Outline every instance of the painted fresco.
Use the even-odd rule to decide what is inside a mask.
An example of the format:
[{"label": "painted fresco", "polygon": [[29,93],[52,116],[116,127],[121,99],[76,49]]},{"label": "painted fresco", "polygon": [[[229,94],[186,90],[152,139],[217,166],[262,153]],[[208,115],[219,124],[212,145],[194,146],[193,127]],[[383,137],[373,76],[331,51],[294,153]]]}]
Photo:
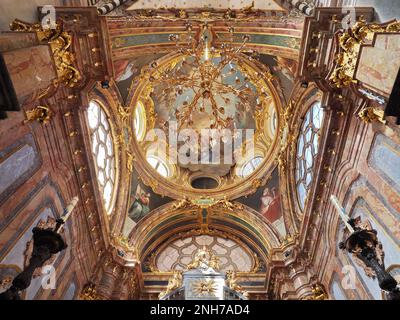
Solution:
[{"label": "painted fresco", "polygon": [[6,65],[18,99],[21,104],[31,97],[33,93],[41,89],[47,88],[57,76],[57,75],[50,48],[49,46],[40,45],[38,46],[14,50],[2,53],[3,58]]},{"label": "painted fresco", "polygon": [[[379,174],[388,184],[399,192],[400,192],[400,170],[393,170],[393,168],[400,168],[400,146],[382,134],[377,134],[374,140],[372,148],[368,160],[368,164],[375,170],[376,170]],[[400,211],[400,208],[399,204],[394,204],[394,207]]]},{"label": "painted fresco", "polygon": [[383,94],[390,95],[391,92],[400,67],[400,61],[399,57],[400,47],[400,35],[379,34],[381,35],[377,35],[375,45],[372,47],[363,47],[361,52],[360,59],[356,74],[356,78],[375,91],[377,90]]},{"label": "painted fresco", "polygon": [[250,196],[246,197],[239,198],[238,201],[251,208],[255,210],[263,216],[275,227],[282,237],[286,236],[286,230],[284,222],[284,218],[282,213],[280,192],[279,191],[279,180],[278,167],[273,171],[270,179],[266,185],[258,189],[257,192]]},{"label": "painted fresco", "polygon": [[125,59],[114,61],[114,78],[117,84],[117,86],[124,101],[125,101],[129,93],[129,89],[134,78],[139,75],[142,67],[159,58],[165,54],[147,54],[137,57],[133,57],[129,59]]},{"label": "painted fresco", "polygon": [[[198,96],[198,91],[187,84],[183,85],[181,91],[177,96],[175,88],[170,88],[169,84],[159,83],[155,87],[151,96],[154,102],[155,108],[157,115],[157,124],[159,128],[166,129],[165,125],[172,121],[177,121],[177,114],[180,112],[182,104],[184,107],[188,102],[197,101],[196,105],[200,105],[196,110],[205,110],[201,112],[194,111],[191,116],[190,121],[186,126],[190,128],[197,129],[211,128],[211,124],[214,118],[213,114],[214,110],[210,98],[194,98]],[[245,81],[246,75],[234,61],[225,65],[220,74],[220,76],[217,80],[225,86],[231,86],[238,90],[242,90],[245,97],[251,103],[244,103],[239,96],[231,92],[214,94],[213,97],[218,106],[223,106],[224,110],[224,119],[228,122],[227,127],[231,129],[255,129],[254,110],[257,104],[257,90],[254,84],[249,80],[247,92],[242,88]],[[196,68],[197,64],[194,58],[181,59],[172,69],[171,73],[176,77],[180,77],[189,78],[194,75],[200,76]],[[211,59],[213,66],[218,66],[221,60],[220,56]]]},{"label": "painted fresco", "polygon": [[138,179],[138,175],[135,170],[132,175],[131,182],[131,186],[129,198],[129,205],[123,233],[124,235],[128,235],[136,225],[141,220],[146,216],[152,211],[165,204],[173,200],[168,197],[163,197],[153,192],[151,188],[147,186],[142,182]]},{"label": "painted fresco", "polygon": [[[287,101],[289,100],[294,84],[294,80],[296,76],[297,68],[298,65],[296,61],[289,59],[282,58],[269,55],[260,55],[260,61],[269,67],[272,73],[272,74],[276,76],[282,90],[282,93]],[[277,89],[280,90],[279,86]]]}]

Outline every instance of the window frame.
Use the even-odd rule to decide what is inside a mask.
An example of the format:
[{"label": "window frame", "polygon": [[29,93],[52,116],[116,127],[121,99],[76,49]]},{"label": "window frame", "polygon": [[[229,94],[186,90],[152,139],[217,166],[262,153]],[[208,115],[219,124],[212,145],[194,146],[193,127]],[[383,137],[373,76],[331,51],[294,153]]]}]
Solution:
[{"label": "window frame", "polygon": [[[118,149],[115,140],[115,131],[108,111],[103,102],[95,98],[90,98],[88,102],[88,107],[85,113],[86,122],[87,122],[90,144],[90,150],[95,171],[97,184],[101,199],[101,203],[108,217],[111,215],[115,206],[119,178],[118,157]],[[97,106],[98,114],[97,122],[95,127],[92,126],[89,114],[92,103]],[[105,153],[104,167],[99,168],[98,159],[99,145],[103,146]],[[111,192],[108,201],[105,194],[105,188],[109,182],[111,185]],[[103,184],[100,180],[100,172],[102,172],[105,179]],[[105,138],[102,140],[99,136],[100,129],[103,133]],[[97,144],[94,151],[94,136],[96,136]],[[109,145],[111,145],[112,151],[109,153]],[[107,167],[109,165],[112,167]]]},{"label": "window frame", "polygon": [[[321,139],[325,118],[324,109],[322,108],[320,99],[316,99],[309,104],[300,127],[298,137],[297,137],[295,158],[294,175],[294,181],[296,193],[296,198],[298,206],[301,212],[305,211],[310,192],[314,183],[315,171],[321,144],[320,138]],[[319,113],[315,114],[316,105]]]}]

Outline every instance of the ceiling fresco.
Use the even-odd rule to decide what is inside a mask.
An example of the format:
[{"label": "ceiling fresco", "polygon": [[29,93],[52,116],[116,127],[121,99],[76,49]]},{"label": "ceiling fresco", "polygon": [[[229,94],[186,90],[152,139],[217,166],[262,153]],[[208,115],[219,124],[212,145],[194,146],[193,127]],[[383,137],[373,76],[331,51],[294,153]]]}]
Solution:
[{"label": "ceiling fresco", "polygon": [[113,65],[114,67],[115,82],[116,82],[122,98],[124,102],[126,102],[131,84],[134,78],[140,74],[142,67],[159,58],[164,55],[162,54],[152,53],[154,54],[141,55],[127,59],[123,59],[115,61]]},{"label": "ceiling fresco", "polygon": [[250,196],[237,199],[237,201],[242,203],[252,208],[264,217],[276,228],[279,233],[283,238],[287,235],[283,214],[281,200],[279,181],[278,167],[272,173],[269,180],[266,185],[258,189],[255,193]]},{"label": "ceiling fresco", "polygon": [[128,8],[128,10],[143,9],[177,8],[198,8],[233,9],[237,9],[252,8],[256,10],[283,10],[276,2],[278,1],[266,0],[211,0],[199,0],[195,2],[188,0],[164,0],[160,1],[154,0],[138,0]]},{"label": "ceiling fresco", "polygon": [[[206,245],[220,260],[223,270],[234,270],[242,274],[244,283],[255,288],[265,288],[269,262],[286,247],[290,227],[285,220],[277,159],[284,125],[282,111],[291,94],[297,70],[297,59],[300,46],[301,25],[281,21],[274,17],[256,26],[250,22],[236,21],[233,28],[219,23],[217,19],[209,23],[200,20],[192,21],[188,30],[188,21],[158,17],[145,17],[138,11],[132,11],[132,19],[109,18],[110,38],[115,82],[121,94],[126,108],[132,115],[129,121],[134,138],[129,140],[134,156],[130,181],[130,189],[123,229],[123,235],[135,248],[142,263],[143,283],[146,290],[157,290],[172,270],[184,270],[199,248]],[[235,130],[248,129],[255,131],[255,156],[245,156],[229,164],[217,164],[169,163],[165,147],[169,147],[169,137],[189,128],[199,133],[204,129],[221,129],[231,131],[233,139],[214,146],[223,153],[228,144],[233,153],[243,152],[247,137],[240,143],[235,143]],[[164,139],[147,140],[146,135],[154,129],[164,132]],[[180,148],[186,143],[181,141],[171,148],[178,153],[188,151]],[[192,184],[198,178],[214,179],[215,186],[204,181]],[[255,3],[255,8],[269,5],[266,1]],[[199,158],[203,155],[189,148],[189,152]],[[237,5],[242,8],[251,3],[237,1]],[[225,52],[226,47],[238,52],[233,55]],[[211,140],[203,141],[200,134],[199,144],[209,144]],[[185,43],[192,36],[195,41],[190,45]],[[221,7],[230,6],[227,0]],[[196,189],[203,183],[205,188]],[[243,41],[246,48],[242,53]]]},{"label": "ceiling fresco", "polygon": [[131,182],[129,198],[128,203],[128,208],[127,215],[125,220],[123,232],[124,236],[129,236],[130,233],[139,221],[143,219],[146,216],[152,211],[165,204],[173,200],[167,197],[162,197],[154,192],[151,188],[145,185],[139,180],[137,172],[134,170],[131,176]]}]

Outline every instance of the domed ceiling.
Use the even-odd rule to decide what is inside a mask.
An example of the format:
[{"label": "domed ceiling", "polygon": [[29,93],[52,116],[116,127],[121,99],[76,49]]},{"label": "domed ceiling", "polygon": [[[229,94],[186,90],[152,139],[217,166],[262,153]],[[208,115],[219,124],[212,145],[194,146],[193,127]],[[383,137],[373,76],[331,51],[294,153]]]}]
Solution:
[{"label": "domed ceiling", "polygon": [[[154,129],[160,129],[165,133],[166,145],[169,149],[166,155],[159,152],[156,156],[166,162],[171,162],[171,173],[168,178],[173,179],[177,178],[187,170],[197,175],[221,177],[228,176],[232,179],[241,174],[234,170],[237,163],[250,160],[251,156],[242,151],[246,143],[252,143],[254,133],[259,134],[258,146],[263,156],[267,153],[276,133],[277,120],[274,100],[266,83],[260,79],[261,72],[245,63],[246,59],[228,62],[219,56],[215,56],[206,61],[202,60],[197,61],[195,57],[179,56],[162,66],[163,71],[156,67],[153,74],[149,76],[150,94],[141,96],[148,106],[153,106],[155,117],[154,126],[147,128],[148,141],[153,139],[148,133]],[[177,152],[177,163],[173,163],[172,158]],[[153,147],[145,144],[146,152]],[[220,159],[212,159],[213,155]],[[175,136],[178,141],[174,141]]]},{"label": "domed ceiling", "polygon": [[[281,198],[278,155],[281,150],[285,122],[283,108],[291,92],[296,65],[296,60],[259,53],[281,45],[283,54],[297,50],[297,42],[291,40],[297,30],[290,31],[291,35],[280,36],[285,42],[273,37],[260,39],[252,28],[232,26],[221,26],[216,22],[210,22],[206,21],[172,21],[156,20],[161,24],[170,24],[170,28],[156,29],[157,35],[150,34],[141,40],[135,33],[125,34],[132,24],[114,18],[114,54],[121,57],[114,62],[117,84],[125,101],[124,117],[129,114],[126,130],[129,138],[125,135],[131,161],[127,212],[122,232],[135,247],[142,262],[142,271],[154,280],[151,274],[169,272],[171,268],[181,268],[194,254],[192,249],[213,238],[215,253],[226,260],[226,268],[251,273],[262,279],[266,269],[259,267],[275,257],[274,248],[282,249],[293,230],[285,215]],[[138,22],[138,30],[147,22]],[[265,26],[270,34],[274,27]],[[234,261],[239,255],[242,262]],[[189,243],[181,247],[182,241]]]},{"label": "domed ceiling", "polygon": [[[176,51],[150,63],[143,68],[137,82],[131,88],[133,92],[128,103],[131,108],[136,110],[132,126],[136,134],[135,147],[140,155],[136,168],[144,180],[156,180],[163,194],[179,200],[183,197],[194,198],[204,197],[204,188],[216,198],[227,197],[226,188],[233,190],[235,185],[252,184],[248,176],[263,177],[268,166],[261,163],[272,163],[275,158],[279,125],[279,110],[283,101],[279,91],[279,83],[273,76],[269,68],[257,60],[257,53],[253,50],[243,50],[249,37],[243,35],[241,48],[230,46],[229,42],[219,45],[215,44],[213,31],[205,23],[199,33],[192,35],[190,28],[188,36],[180,38],[172,33],[170,39],[177,42]],[[180,44],[189,38],[189,46],[185,47]],[[243,194],[235,188],[237,197]]]}]

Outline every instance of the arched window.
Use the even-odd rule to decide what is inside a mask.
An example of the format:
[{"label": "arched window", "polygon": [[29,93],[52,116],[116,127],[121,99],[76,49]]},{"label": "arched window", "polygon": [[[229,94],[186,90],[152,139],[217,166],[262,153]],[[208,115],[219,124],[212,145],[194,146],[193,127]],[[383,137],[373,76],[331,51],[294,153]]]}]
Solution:
[{"label": "arched window", "polygon": [[167,178],[168,177],[170,176],[170,171],[167,165],[164,161],[157,157],[151,155],[147,157],[147,159],[148,163],[162,176]]},{"label": "arched window", "polygon": [[92,100],[89,104],[87,115],[90,130],[92,153],[94,160],[99,188],[102,195],[104,207],[109,215],[112,210],[114,194],[116,174],[116,165],[115,156],[112,133],[108,119],[104,111],[98,102]]},{"label": "arched window", "polygon": [[141,141],[144,139],[146,130],[146,114],[145,109],[142,103],[138,102],[135,109],[134,118],[134,128],[135,134],[137,141]]},{"label": "arched window", "polygon": [[256,156],[243,165],[243,167],[240,174],[243,177],[249,176],[250,174],[256,170],[259,165],[263,162],[263,158],[260,156]]},{"label": "arched window", "polygon": [[315,161],[318,152],[320,128],[321,128],[323,119],[323,112],[320,102],[315,102],[307,112],[302,126],[297,145],[296,164],[296,171],[295,176],[298,200],[301,210],[304,210],[307,196],[313,180],[313,173]]}]

